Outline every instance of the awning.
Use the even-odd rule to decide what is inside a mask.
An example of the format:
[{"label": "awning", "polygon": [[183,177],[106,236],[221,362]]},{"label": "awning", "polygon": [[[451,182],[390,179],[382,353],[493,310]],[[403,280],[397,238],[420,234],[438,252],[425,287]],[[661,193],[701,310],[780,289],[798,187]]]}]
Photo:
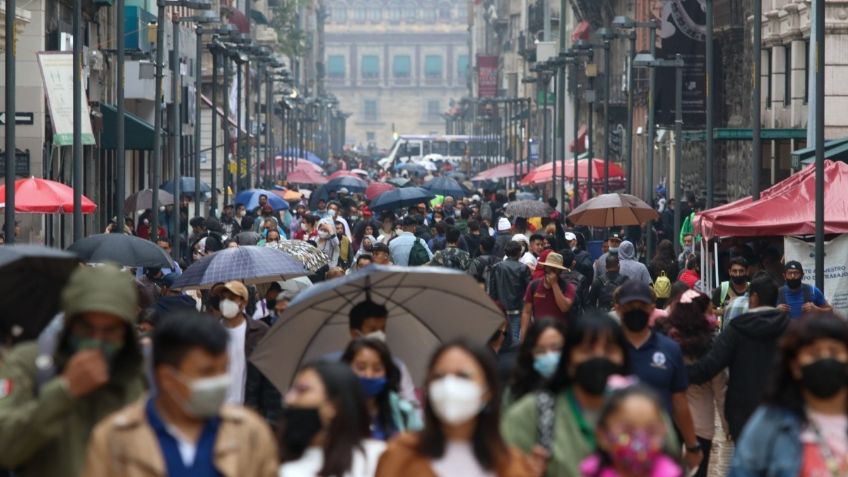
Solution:
[{"label": "awning", "polygon": [[586,151],[587,127],[588,126],[584,125],[579,128],[578,132],[578,136],[576,140],[571,142],[569,146],[569,152],[575,152],[575,146],[576,148],[576,152],[581,153]]},{"label": "awning", "polygon": [[[761,128],[761,140],[806,140],[806,129],[800,128]],[[753,137],[752,129],[748,128],[714,128],[712,137],[716,140],[743,140],[750,141]],[[705,131],[700,130],[683,131],[683,137],[684,141],[704,141],[706,137]]]},{"label": "awning", "polygon": [[[848,162],[848,138],[843,138],[825,142],[825,159],[838,160]],[[799,149],[791,153],[792,167],[795,169],[811,164],[815,161],[815,147],[806,147],[808,148]]]},{"label": "awning", "polygon": [[[129,112],[125,112],[125,150],[153,150],[154,134],[154,127],[139,117]],[[105,103],[101,103],[100,110],[103,115],[104,128],[101,137],[101,148],[108,149],[116,149],[117,128],[118,120],[116,106],[110,105]]]},{"label": "awning", "polygon": [[[201,95],[202,102],[211,108],[212,106],[212,102],[209,98],[204,95]],[[233,127],[237,127],[237,123],[236,119],[231,116],[228,118],[229,124]],[[216,112],[221,118],[225,118],[224,112],[221,107],[215,107]],[[242,127],[241,131],[243,134],[247,134],[246,128]]]}]

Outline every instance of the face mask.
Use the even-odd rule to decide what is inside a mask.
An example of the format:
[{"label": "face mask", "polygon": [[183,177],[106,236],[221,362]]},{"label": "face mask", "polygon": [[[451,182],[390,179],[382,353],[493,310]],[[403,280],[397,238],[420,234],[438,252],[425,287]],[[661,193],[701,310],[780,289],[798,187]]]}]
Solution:
[{"label": "face mask", "polygon": [[246,210],[240,210],[238,213],[239,217],[245,217],[246,215]]},{"label": "face mask", "polygon": [[428,394],[429,402],[438,418],[448,424],[458,425],[467,422],[479,414],[483,406],[482,397],[483,391],[475,382],[452,375],[448,375],[430,383]]},{"label": "face mask", "polygon": [[235,302],[229,299],[225,299],[220,301],[220,309],[223,317],[227,319],[232,319],[239,315],[240,310],[240,306]]},{"label": "face mask", "polygon": [[535,371],[539,373],[544,379],[549,379],[555,372],[559,364],[561,353],[557,351],[548,351],[550,352],[535,356],[533,366]]},{"label": "face mask", "polygon": [[365,393],[368,397],[375,397],[382,393],[386,387],[387,383],[386,377],[370,378],[360,377],[359,379],[363,389]]},{"label": "face mask", "polygon": [[648,432],[641,430],[608,436],[610,443],[609,455],[615,467],[628,469],[635,475],[651,475],[655,462],[661,456],[661,451],[656,446],[654,437]]},{"label": "face mask", "polygon": [[686,245],[683,247],[683,251],[688,254],[689,254],[693,253],[694,249],[694,246],[692,245]]},{"label": "face mask", "polygon": [[618,247],[611,247],[608,249],[609,253],[613,254],[617,254],[619,250]]},{"label": "face mask", "polygon": [[583,390],[592,395],[598,396],[602,394],[606,388],[608,378],[619,370],[617,365],[608,359],[603,357],[596,357],[585,361],[577,365],[575,371],[574,380]]},{"label": "face mask", "polygon": [[848,384],[848,364],[832,358],[825,358],[806,365],[801,368],[801,382],[805,389],[817,397],[823,399],[831,398]]},{"label": "face mask", "polygon": [[642,331],[647,325],[649,320],[649,316],[643,309],[634,309],[624,313],[622,317],[622,322],[627,329],[634,332]]},{"label": "face mask", "polygon": [[266,299],[266,308],[269,310],[273,310],[275,307],[277,300],[275,299]]},{"label": "face mask", "polygon": [[786,282],[787,286],[791,289],[796,289],[800,287],[802,283],[802,279],[798,278],[799,279],[787,279]]},{"label": "face mask", "polygon": [[319,413],[317,408],[307,408],[285,407],[282,413],[284,425],[284,432],[282,438],[283,444],[286,449],[295,454],[301,454],[309,445],[314,437],[323,427],[321,422]]},{"label": "face mask", "polygon": [[300,226],[301,230],[303,231],[307,231],[307,225],[305,223],[301,223]]},{"label": "face mask", "polygon": [[325,240],[329,238],[330,236],[331,235],[327,232],[322,230],[318,232],[318,237],[323,240]]},{"label": "face mask", "polygon": [[386,333],[380,330],[377,330],[362,336],[365,338],[372,339],[385,343],[387,338]]},{"label": "face mask", "polygon": [[328,211],[328,215],[333,218],[335,218],[337,214],[337,212],[335,210],[331,209]]},{"label": "face mask", "polygon": [[91,338],[82,338],[72,334],[70,337],[70,344],[74,352],[91,349],[99,349],[103,354],[106,361],[110,363],[120,351],[123,347],[123,343],[118,343]]},{"label": "face mask", "polygon": [[205,418],[217,416],[226,399],[230,381],[230,376],[226,373],[222,375],[206,378],[196,378],[187,383],[180,377],[178,379],[189,387],[190,395],[188,399],[184,401],[178,400],[178,402],[186,414],[196,418]]},{"label": "face mask", "polygon": [[166,209],[166,207],[164,206],[160,206],[159,209],[160,212],[164,212]]},{"label": "face mask", "polygon": [[738,285],[742,285],[748,282],[748,277],[743,275],[744,276],[732,276],[731,279],[732,283]]},{"label": "face mask", "polygon": [[352,215],[348,218],[350,218],[350,220],[354,222],[358,220],[359,218],[360,217],[356,215]]}]

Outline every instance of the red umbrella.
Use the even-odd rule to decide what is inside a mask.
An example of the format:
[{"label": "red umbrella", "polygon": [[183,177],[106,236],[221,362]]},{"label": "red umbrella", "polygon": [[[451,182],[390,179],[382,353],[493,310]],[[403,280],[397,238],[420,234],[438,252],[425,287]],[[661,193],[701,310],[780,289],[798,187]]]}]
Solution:
[{"label": "red umbrella", "polygon": [[373,201],[377,197],[382,194],[391,190],[393,190],[397,187],[385,182],[374,182],[369,185],[365,192],[366,197],[369,201]]},{"label": "red umbrella", "polygon": [[[73,213],[73,200],[74,192],[72,188],[61,183],[49,180],[32,177],[27,179],[18,179],[15,184],[15,211],[21,213],[44,213],[48,214],[57,213]],[[82,200],[82,214],[93,214],[98,206],[92,201],[83,195]],[[0,198],[5,198],[5,185],[1,185],[0,190]]]},{"label": "red umbrella", "polygon": [[319,185],[327,183],[329,179],[312,170],[299,168],[288,174],[287,179],[288,183],[303,184],[317,184]]},{"label": "red umbrella", "polygon": [[[533,169],[522,179],[521,184],[526,185],[540,184],[550,182],[552,178],[552,168],[555,163],[547,163]],[[593,183],[603,182],[604,176],[604,159],[596,158],[591,160]],[[621,179],[625,179],[625,174],[622,168],[616,164],[611,162],[609,166],[611,182],[621,183]],[[582,159],[578,161],[578,180],[585,181],[588,177],[588,169],[590,162],[586,159]],[[574,172],[574,161],[571,159],[565,161],[565,175],[566,179],[573,180]],[[560,168],[562,167],[561,162],[557,161],[556,166],[557,177],[561,178]]]},{"label": "red umbrella", "polygon": [[513,163],[508,163],[493,167],[483,171],[471,178],[472,181],[494,180],[508,177],[512,177],[515,173],[515,171],[523,171],[522,167],[526,168],[526,163],[522,163],[517,165]]}]

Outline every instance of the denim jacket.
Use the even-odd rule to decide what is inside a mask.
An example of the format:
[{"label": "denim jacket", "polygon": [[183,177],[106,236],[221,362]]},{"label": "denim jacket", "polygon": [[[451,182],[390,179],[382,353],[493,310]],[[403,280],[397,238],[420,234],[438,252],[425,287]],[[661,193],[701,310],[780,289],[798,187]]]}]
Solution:
[{"label": "denim jacket", "polygon": [[758,408],[745,427],[738,442],[728,477],[797,477],[800,471],[803,449],[800,439],[802,420],[798,415],[786,409],[764,405]]}]

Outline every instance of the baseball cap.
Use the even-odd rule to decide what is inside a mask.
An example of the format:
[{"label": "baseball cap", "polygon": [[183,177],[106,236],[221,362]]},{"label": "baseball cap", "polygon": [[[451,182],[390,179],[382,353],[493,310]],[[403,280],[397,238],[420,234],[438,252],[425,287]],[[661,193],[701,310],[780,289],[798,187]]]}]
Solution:
[{"label": "baseball cap", "polygon": [[785,264],[784,271],[795,270],[799,271],[803,273],[804,272],[803,267],[801,263],[793,260],[794,261],[790,261]]},{"label": "baseball cap", "polygon": [[507,231],[511,229],[511,225],[509,221],[506,217],[501,217],[498,221],[497,225],[497,229],[499,232],[502,231]]},{"label": "baseball cap", "polygon": [[212,290],[213,295],[219,296],[226,290],[242,298],[247,301],[249,297],[249,293],[246,286],[242,283],[238,281],[233,280],[222,284],[216,285]]},{"label": "baseball cap", "polygon": [[623,304],[631,302],[641,302],[646,304],[650,304],[654,303],[654,298],[650,286],[638,280],[627,280],[618,288],[618,304]]},{"label": "baseball cap", "polygon": [[574,233],[570,232],[565,232],[565,239],[570,242],[577,239],[577,237]]},{"label": "baseball cap", "polygon": [[616,233],[609,235],[608,240],[611,241],[622,242],[622,239],[620,235]]},{"label": "baseball cap", "polygon": [[349,189],[345,187],[343,187],[338,190],[338,193],[344,194],[348,194],[349,193]]}]

